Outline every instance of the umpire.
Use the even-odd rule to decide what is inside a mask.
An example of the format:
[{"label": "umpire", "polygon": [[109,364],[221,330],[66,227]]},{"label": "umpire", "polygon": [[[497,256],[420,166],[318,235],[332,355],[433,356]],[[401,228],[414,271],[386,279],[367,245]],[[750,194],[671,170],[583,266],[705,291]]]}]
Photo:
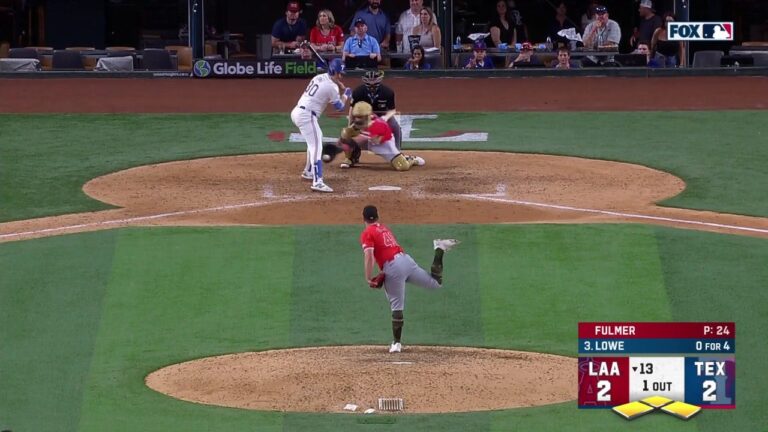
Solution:
[{"label": "umpire", "polygon": [[[351,112],[354,105],[361,101],[367,102],[372,106],[374,114],[378,116],[382,116],[391,110],[396,109],[395,104],[395,94],[392,89],[382,84],[384,72],[379,70],[369,70],[363,75],[362,80],[363,84],[354,89],[352,95],[352,100],[350,106],[350,122],[352,121]],[[386,121],[392,130],[397,148],[400,151],[402,137],[400,126],[395,117],[394,115]]]}]

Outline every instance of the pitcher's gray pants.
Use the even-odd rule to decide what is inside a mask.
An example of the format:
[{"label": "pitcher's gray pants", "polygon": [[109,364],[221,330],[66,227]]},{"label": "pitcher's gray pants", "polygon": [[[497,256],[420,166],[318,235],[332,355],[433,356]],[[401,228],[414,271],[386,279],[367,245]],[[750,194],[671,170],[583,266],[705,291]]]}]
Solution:
[{"label": "pitcher's gray pants", "polygon": [[384,285],[384,289],[392,311],[400,310],[404,310],[405,298],[405,284],[408,282],[429,289],[434,289],[441,288],[441,285],[432,277],[430,273],[423,269],[406,253],[402,253],[395,256],[395,258],[384,265],[383,271],[386,275]]}]

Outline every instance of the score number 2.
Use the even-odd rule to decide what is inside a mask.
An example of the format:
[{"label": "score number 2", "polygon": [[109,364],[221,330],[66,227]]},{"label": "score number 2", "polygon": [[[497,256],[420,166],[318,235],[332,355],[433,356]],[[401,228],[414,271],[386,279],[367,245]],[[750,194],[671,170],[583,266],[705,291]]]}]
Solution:
[{"label": "score number 2", "polygon": [[611,400],[610,389],[611,391],[611,382],[606,380],[601,380],[597,382],[597,386],[599,390],[597,394],[597,398],[596,398],[598,402],[610,402]]}]

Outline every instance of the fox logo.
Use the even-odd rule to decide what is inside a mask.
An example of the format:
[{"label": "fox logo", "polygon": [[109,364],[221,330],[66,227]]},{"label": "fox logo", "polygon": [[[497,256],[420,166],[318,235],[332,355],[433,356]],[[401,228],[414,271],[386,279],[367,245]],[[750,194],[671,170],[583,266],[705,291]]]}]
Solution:
[{"label": "fox logo", "polygon": [[733,22],[667,22],[667,28],[669,40],[678,41],[733,41]]}]

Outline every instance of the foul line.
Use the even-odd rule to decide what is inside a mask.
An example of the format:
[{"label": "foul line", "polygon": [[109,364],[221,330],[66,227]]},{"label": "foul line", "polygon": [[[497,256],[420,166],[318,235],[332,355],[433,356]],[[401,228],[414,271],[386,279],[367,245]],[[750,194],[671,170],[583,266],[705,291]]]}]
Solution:
[{"label": "foul line", "polygon": [[113,225],[129,224],[138,222],[177,216],[181,216],[201,213],[255,207],[259,207],[265,205],[277,204],[308,199],[304,196],[298,196],[272,200],[222,206],[200,209],[171,212],[152,215],[127,218],[107,221],[79,224],[53,228],[14,233],[0,235],[0,239],[52,233],[56,232]]},{"label": "foul line", "polygon": [[583,208],[552,204],[543,203],[512,199],[500,198],[493,195],[473,194],[462,194],[461,196],[472,199],[492,201],[512,204],[516,204],[547,208],[580,212],[597,214],[628,218],[650,220],[711,227],[768,234],[768,229],[764,229],[723,224],[665,217],[645,215],[639,214],[618,212],[603,210]]}]

